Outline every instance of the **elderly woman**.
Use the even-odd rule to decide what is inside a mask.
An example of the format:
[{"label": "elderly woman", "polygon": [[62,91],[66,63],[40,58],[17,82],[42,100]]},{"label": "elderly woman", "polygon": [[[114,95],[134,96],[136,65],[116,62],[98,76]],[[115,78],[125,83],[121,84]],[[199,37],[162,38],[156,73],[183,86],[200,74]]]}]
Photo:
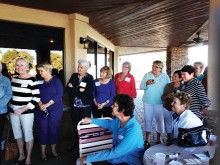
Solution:
[{"label": "elderly woman", "polygon": [[152,71],[147,73],[143,78],[139,88],[144,91],[143,99],[144,109],[144,128],[146,132],[146,136],[145,147],[146,149],[150,147],[150,135],[152,128],[152,123],[154,116],[156,120],[157,144],[161,143],[161,133],[163,133],[164,129],[163,110],[163,106],[161,97],[163,93],[165,87],[167,83],[170,83],[170,79],[169,79],[168,75],[162,72],[163,64],[161,61],[157,60],[158,61],[154,61],[152,67]]},{"label": "elderly woman", "polygon": [[193,65],[195,69],[195,76],[199,81],[203,81],[202,80],[204,76],[202,73],[202,72],[204,68],[204,64],[201,62],[195,62]]},{"label": "elderly woman", "polygon": [[204,88],[200,81],[196,78],[194,77],[195,73],[195,70],[193,66],[189,65],[185,65],[181,70],[181,73],[184,83],[183,87],[181,91],[188,93],[191,97],[192,98],[192,102],[189,109],[190,110],[196,115],[200,118],[201,118],[201,113],[203,113],[211,104],[211,103],[207,96]]},{"label": "elderly woman", "polygon": [[162,97],[161,97],[164,102],[163,106],[164,108],[164,119],[165,127],[167,134],[167,144],[170,144],[171,140],[171,135],[173,128],[173,118],[172,114],[175,113],[172,111],[172,107],[171,104],[173,100],[173,95],[176,93],[180,92],[182,85],[181,80],[182,82],[181,72],[182,71],[178,70],[174,72],[172,78],[172,83],[167,84],[165,87]]},{"label": "elderly woman", "polygon": [[115,95],[115,85],[113,80],[111,80],[112,72],[111,68],[107,67],[109,66],[105,66],[100,69],[100,78],[95,80],[94,81],[94,87],[93,94],[94,100],[93,98],[94,103],[93,110],[93,117],[96,118],[100,118],[103,114],[103,117],[112,117],[112,110],[111,106],[113,103],[113,98]]},{"label": "elderly woman", "polygon": [[[18,58],[15,65],[16,67],[16,71],[19,75],[17,77],[13,77],[11,83],[13,95],[11,100],[10,101],[10,118],[13,131],[15,139],[17,140],[17,143],[19,151],[19,156],[17,161],[16,164],[20,164],[25,162],[26,165],[31,164],[31,154],[33,146],[34,141],[33,138],[33,129],[34,115],[34,111],[35,105],[37,105],[40,100],[40,94],[37,82],[35,78],[31,77],[28,73],[28,65],[29,67],[27,60],[24,58]],[[27,155],[25,160],[25,158],[24,151],[23,146],[24,148],[24,140],[26,143],[26,147]],[[23,137],[24,134],[24,139]]]},{"label": "elderly woman", "polygon": [[79,143],[79,139],[78,135],[77,126],[78,122],[83,118],[87,117],[91,117],[92,105],[93,100],[93,96],[92,96],[94,84],[93,80],[93,76],[87,73],[88,68],[89,70],[90,65],[88,61],[80,59],[79,61],[78,59],[78,73],[73,73],[68,83],[67,84],[67,92],[69,93],[70,97],[71,114],[73,127],[74,143],[74,147],[76,151],[78,151]]},{"label": "elderly woman", "polygon": [[181,128],[192,128],[196,127],[201,126],[203,125],[202,121],[192,112],[189,110],[190,102],[191,104],[191,99],[190,95],[184,92],[180,92],[175,94],[174,97],[172,104],[172,110],[176,112],[178,116],[175,120],[174,123],[173,139],[174,138],[178,138],[178,129]]},{"label": "elderly woman", "polygon": [[6,77],[1,74],[2,72],[2,65],[0,61],[0,163],[1,161],[1,142],[4,129],[5,117],[5,116],[7,112],[7,104],[11,98],[12,96],[12,90],[10,80]]},{"label": "elderly woman", "polygon": [[114,82],[115,80],[116,94],[127,94],[133,98],[136,98],[137,92],[136,93],[135,81],[134,76],[129,73],[131,70],[131,63],[127,61],[123,63],[122,68],[122,72],[115,75]]},{"label": "elderly woman", "polygon": [[62,100],[63,92],[63,87],[61,82],[59,78],[56,77],[51,75],[52,67],[51,65],[47,63],[43,63],[38,66],[38,70],[42,78],[38,80],[39,87],[40,93],[40,99],[39,106],[40,108],[36,110],[35,114],[36,114],[37,123],[38,127],[41,146],[41,159],[45,161],[46,160],[48,160],[48,156],[47,158],[45,151],[46,147],[46,144],[50,144],[52,149],[52,154],[55,159],[59,159],[60,158],[56,151],[56,143],[58,142],[58,138],[60,123],[62,117],[63,111],[63,104]]},{"label": "elderly woman", "polygon": [[133,100],[129,95],[123,94],[119,94],[114,97],[112,108],[113,108],[112,116],[113,115],[117,117],[113,120],[107,120],[95,119],[87,118],[83,119],[84,123],[89,123],[96,124],[100,126],[110,130],[113,134],[113,148],[108,150],[103,151],[83,157],[81,159],[83,163],[90,162],[95,162],[107,160],[109,164],[122,164],[139,165],[143,164],[144,144],[141,126],[139,124],[135,118],[133,114],[134,108],[134,104]]}]

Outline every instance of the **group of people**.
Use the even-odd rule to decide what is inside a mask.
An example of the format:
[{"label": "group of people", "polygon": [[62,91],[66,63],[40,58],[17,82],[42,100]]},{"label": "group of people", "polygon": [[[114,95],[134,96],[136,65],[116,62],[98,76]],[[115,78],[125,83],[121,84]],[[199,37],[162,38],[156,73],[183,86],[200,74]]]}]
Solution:
[{"label": "group of people", "polygon": [[[167,74],[162,71],[163,67],[163,63],[158,60],[153,62],[151,71],[144,75],[143,79],[140,85],[140,89],[144,91],[143,99],[144,111],[144,129],[146,132],[146,140],[144,142],[141,128],[134,116],[134,99],[137,95],[134,76],[130,74],[131,68],[131,63],[126,61],[122,66],[122,72],[115,75],[114,81],[111,79],[112,75],[111,67],[105,66],[100,69],[100,77],[94,80],[92,75],[87,72],[90,67],[90,63],[86,60],[81,60],[78,60],[78,69],[76,73],[73,73],[67,84],[66,89],[69,94],[74,140],[74,150],[79,151],[79,140],[77,128],[78,122],[82,120],[86,123],[92,123],[97,124],[113,132],[113,148],[99,153],[89,155],[80,159],[84,162],[93,162],[97,161],[108,160],[108,164],[143,164],[142,158],[144,151],[150,147],[150,136],[153,118],[156,119],[157,144],[161,143],[161,133],[163,133],[165,127],[167,134],[167,143],[171,142],[172,138],[175,138],[179,127],[194,127],[202,124],[201,117],[202,113],[210,106],[210,101],[207,97],[205,90],[199,79],[201,76],[195,73],[197,63],[193,66],[187,65],[173,73],[172,82]],[[45,152],[46,144],[50,144],[54,158],[59,159],[60,157],[56,151],[56,144],[58,140],[59,127],[63,112],[63,105],[62,101],[63,91],[63,87],[61,82],[56,76],[52,76],[52,68],[50,64],[46,63],[40,64],[37,68],[41,76],[38,80],[28,74],[28,61],[24,58],[18,58],[16,61],[16,71],[19,75],[13,78],[11,81],[0,74],[0,88],[5,90],[0,90],[0,116],[2,119],[7,111],[7,104],[9,100],[9,113],[13,131],[19,150],[19,157],[15,164],[31,164],[31,153],[33,146],[33,125],[35,116],[40,139],[41,149],[41,159],[44,161],[49,160]],[[108,117],[113,118],[113,120],[100,120],[95,118]],[[24,141],[26,144],[27,156],[24,155]],[[1,139],[3,124],[1,124],[0,137]],[[199,120],[195,125],[193,121]],[[177,125],[176,122],[183,123]]]},{"label": "group of people", "polygon": [[[38,69],[42,78],[38,80],[28,74],[29,72],[28,61],[24,58],[18,58],[15,64],[15,68],[18,75],[12,78],[11,82],[5,77],[0,74],[0,85],[3,90],[0,91],[2,95],[0,101],[1,122],[3,123],[7,110],[7,102],[8,104],[8,114],[12,128],[15,140],[16,138],[19,153],[18,160],[13,164],[18,165],[22,164],[29,165],[31,164],[31,154],[34,142],[33,132],[34,118],[36,118],[40,141],[41,147],[41,157],[43,161],[48,159],[45,153],[46,144],[51,144],[52,154],[55,159],[59,159],[60,157],[56,151],[56,144],[58,140],[59,127],[63,111],[63,105],[62,101],[63,91],[63,87],[61,81],[56,77],[51,75],[52,68],[50,64],[46,63],[40,64],[37,69]],[[25,157],[24,148],[24,143],[25,143],[27,155]],[[3,124],[1,124],[1,136],[3,131]]]}]

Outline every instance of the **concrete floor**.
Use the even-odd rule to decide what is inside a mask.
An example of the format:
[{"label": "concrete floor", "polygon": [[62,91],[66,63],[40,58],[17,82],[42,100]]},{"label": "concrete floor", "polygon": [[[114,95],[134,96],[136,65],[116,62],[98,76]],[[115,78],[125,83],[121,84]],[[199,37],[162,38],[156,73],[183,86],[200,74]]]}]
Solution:
[{"label": "concrete floor", "polygon": [[[68,107],[68,96],[65,94],[63,98],[64,106],[65,111],[64,111],[60,128],[59,139],[60,139],[57,145],[57,151],[62,157],[61,159],[57,160],[53,159],[51,155],[50,145],[49,147],[48,145],[46,152],[49,157],[49,160],[47,161],[42,162],[41,160],[41,156],[40,147],[37,130],[34,126],[34,133],[35,141],[32,153],[32,164],[35,165],[75,165],[75,163],[77,159],[77,154],[72,151],[74,145],[72,139],[73,139],[72,132],[71,116]],[[139,90],[137,90],[138,96],[137,94],[137,98],[133,101],[135,101],[135,109],[134,113],[136,117],[136,118],[143,129],[143,119],[144,121],[143,114],[143,106],[142,99],[143,91]],[[151,137],[151,142],[153,146],[156,141],[155,121],[153,125],[153,129],[150,139]],[[7,162],[3,161],[2,160],[2,165],[10,165],[16,160],[12,160]],[[165,142],[166,138],[165,134],[164,133],[162,136]],[[99,163],[94,163],[97,165],[101,165],[105,163],[101,162]],[[2,156],[3,157],[4,156],[4,152],[3,151]],[[145,137],[144,132],[143,136]]]}]

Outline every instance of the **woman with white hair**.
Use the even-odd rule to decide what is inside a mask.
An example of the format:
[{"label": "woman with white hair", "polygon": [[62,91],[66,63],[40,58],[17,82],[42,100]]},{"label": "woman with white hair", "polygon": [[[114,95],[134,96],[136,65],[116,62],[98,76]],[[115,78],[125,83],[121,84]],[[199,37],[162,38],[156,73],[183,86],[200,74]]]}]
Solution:
[{"label": "woman with white hair", "polygon": [[[13,95],[11,100],[10,101],[10,118],[13,131],[15,139],[17,140],[17,143],[19,151],[19,156],[17,162],[14,164],[23,164],[30,165],[31,163],[31,154],[34,142],[33,134],[34,112],[35,105],[40,101],[40,94],[37,82],[35,78],[30,76],[28,73],[29,70],[28,65],[29,67],[28,62],[25,58],[18,58],[16,61],[16,71],[19,75],[13,78],[11,82],[12,89]],[[26,144],[27,157],[25,158],[23,146],[24,146],[24,140]]]},{"label": "woman with white hair", "polygon": [[91,117],[92,106],[93,98],[93,86],[94,88],[93,76],[88,73],[87,72],[87,71],[90,67],[90,63],[85,60],[82,59],[78,60],[78,73],[73,73],[70,79],[67,84],[67,91],[69,94],[70,98],[71,114],[73,127],[74,143],[74,147],[77,152],[79,145],[79,139],[78,135],[77,126],[78,122],[83,118],[87,117]]},{"label": "woman with white hair", "polygon": [[5,116],[7,112],[7,104],[11,98],[12,96],[12,92],[10,80],[6,77],[1,74],[2,72],[2,65],[0,61],[0,163],[1,161],[1,141],[4,129],[5,117]]},{"label": "woman with white hair", "polygon": [[125,61],[122,65],[122,72],[116,74],[114,79],[115,83],[116,90],[116,94],[127,94],[133,98],[136,98],[137,92],[136,93],[135,81],[134,76],[130,74],[131,68],[131,63],[127,61]]}]

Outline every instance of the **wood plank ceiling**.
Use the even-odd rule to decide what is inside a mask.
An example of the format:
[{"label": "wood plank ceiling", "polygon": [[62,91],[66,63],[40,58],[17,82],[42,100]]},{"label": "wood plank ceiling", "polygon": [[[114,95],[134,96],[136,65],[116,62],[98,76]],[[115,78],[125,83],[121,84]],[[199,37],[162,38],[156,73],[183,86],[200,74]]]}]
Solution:
[{"label": "wood plank ceiling", "polygon": [[158,48],[164,49],[164,48],[176,46],[180,46],[180,43],[196,37],[195,32],[201,31],[200,37],[204,38],[204,40],[208,40],[208,25],[203,25],[208,22],[209,10],[209,0],[45,0],[36,0],[38,1],[30,0],[1,0],[1,3],[3,3],[20,6],[68,14],[77,12],[90,18],[90,24],[108,39],[112,41],[116,46],[127,47],[135,47]]}]

